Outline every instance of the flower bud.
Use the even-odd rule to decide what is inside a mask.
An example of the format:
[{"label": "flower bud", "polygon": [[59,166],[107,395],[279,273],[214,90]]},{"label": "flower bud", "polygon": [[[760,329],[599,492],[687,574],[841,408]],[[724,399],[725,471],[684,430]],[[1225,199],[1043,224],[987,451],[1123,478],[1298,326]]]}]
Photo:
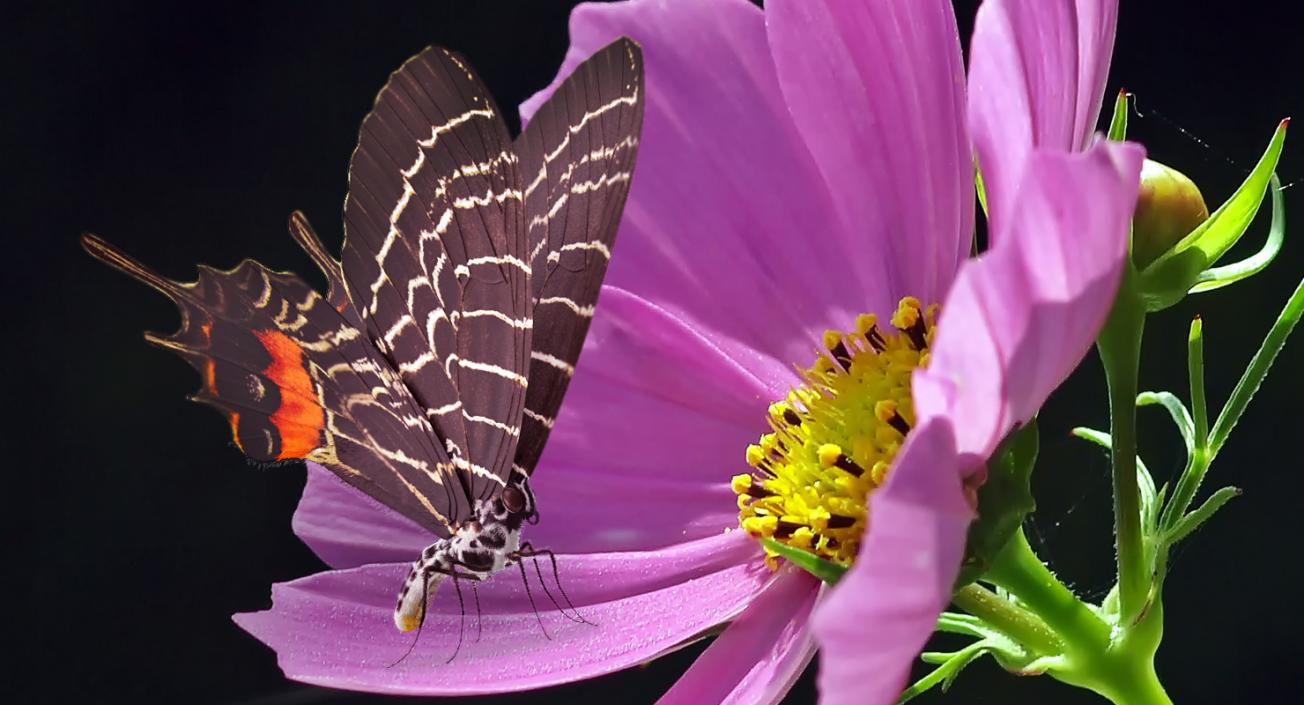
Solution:
[{"label": "flower bud", "polygon": [[1236,263],[1213,267],[1247,231],[1276,177],[1274,172],[1282,152],[1289,119],[1280,122],[1261,158],[1237,190],[1210,215],[1197,188],[1185,176],[1163,165],[1148,162],[1143,169],[1140,197],[1133,223],[1133,260],[1138,270],[1135,288],[1148,312],[1159,311],[1173,305],[1194,291],[1207,291],[1225,286],[1260,271],[1279,252],[1284,224],[1279,185],[1273,191],[1273,220],[1268,239],[1260,253]]},{"label": "flower bud", "polygon": [[1170,249],[1209,217],[1209,212],[1199,188],[1184,174],[1163,164],[1147,159],[1143,165],[1137,203],[1133,218],[1132,260],[1137,269],[1142,269]]}]

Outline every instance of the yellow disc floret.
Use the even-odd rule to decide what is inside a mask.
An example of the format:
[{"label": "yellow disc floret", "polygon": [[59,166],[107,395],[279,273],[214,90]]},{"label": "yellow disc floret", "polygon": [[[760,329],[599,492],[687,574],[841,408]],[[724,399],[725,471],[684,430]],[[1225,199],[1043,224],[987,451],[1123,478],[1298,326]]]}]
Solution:
[{"label": "yellow disc floret", "polygon": [[[938,307],[923,308],[917,298],[902,298],[891,320],[891,329],[881,331],[873,314],[860,315],[852,332],[827,331],[823,338],[824,348],[810,367],[799,371],[805,383],[768,408],[768,421],[772,430],[746,449],[746,460],[753,471],[733,477],[731,485],[738,497],[741,527],[754,537],[770,539],[811,552],[843,566],[851,564],[867,524],[866,495],[884,482],[894,457],[914,421],[910,376],[916,368],[927,366]],[[767,551],[767,559],[773,566],[775,554]]]}]

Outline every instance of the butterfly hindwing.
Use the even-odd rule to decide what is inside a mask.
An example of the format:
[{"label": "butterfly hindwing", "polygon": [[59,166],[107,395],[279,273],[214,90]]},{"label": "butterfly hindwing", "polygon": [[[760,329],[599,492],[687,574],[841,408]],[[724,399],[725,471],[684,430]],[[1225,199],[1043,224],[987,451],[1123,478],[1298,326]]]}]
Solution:
[{"label": "butterfly hindwing", "polygon": [[345,208],[346,241],[341,259],[348,288],[378,346],[417,399],[461,473],[471,499],[488,497],[504,484],[519,431],[530,332],[528,270],[521,256],[524,243],[515,155],[500,113],[480,81],[461,57],[440,48],[427,48],[393,74],[364,122],[350,167],[350,189]]},{"label": "butterfly hindwing", "polygon": [[249,259],[228,272],[201,267],[197,281],[187,284],[164,278],[100,239],[87,234],[82,244],[93,256],[166,294],[182,313],[182,328],[170,336],[146,335],[149,342],[176,352],[199,371],[203,382],[192,398],[217,408],[228,420],[235,443],[249,458],[266,463],[301,458],[319,462],[350,483],[440,536],[448,534],[448,527],[470,510],[448,457],[433,442],[431,434],[414,430],[421,417],[420,408],[348,317],[295,275],[270,271]]},{"label": "butterfly hindwing", "polygon": [[524,189],[535,302],[532,348],[522,436],[514,462],[526,472],[531,472],[542,451],[579,356],[610,257],[635,162],[643,116],[642,57],[639,45],[624,37],[603,48],[579,66],[542,105],[516,143]]}]

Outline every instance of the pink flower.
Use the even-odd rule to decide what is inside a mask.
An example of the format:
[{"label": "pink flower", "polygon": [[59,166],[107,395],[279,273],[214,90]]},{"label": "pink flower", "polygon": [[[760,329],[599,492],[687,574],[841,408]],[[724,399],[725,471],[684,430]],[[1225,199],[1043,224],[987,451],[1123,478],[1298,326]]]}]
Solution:
[{"label": "pink flower", "polygon": [[[454,664],[445,664],[463,617],[452,594],[435,596],[419,646],[395,666],[412,642],[391,627],[392,593],[427,534],[312,465],[294,529],[335,570],[274,587],[271,610],[235,617],[243,627],[274,648],[288,677],[334,687],[428,694],[521,690],[589,677],[646,661],[727,622],[728,626],[661,703],[777,702],[814,655],[816,639],[826,647],[820,684],[827,702],[890,702],[949,598],[972,514],[962,488],[1013,425],[1026,420],[1086,353],[1108,310],[1120,275],[1142,153],[1132,146],[1099,144],[1083,153],[1098,108],[1113,32],[1114,4],[1105,0],[989,0],[978,21],[968,102],[955,18],[945,0],[770,0],[766,14],[744,0],[641,1],[578,7],[571,19],[572,46],[558,76],[620,34],[641,43],[646,67],[646,110],[639,160],[618,244],[586,349],[533,482],[543,519],[525,538],[559,553],[562,586],[590,626],[569,621],[544,597],[531,570],[544,638],[520,579],[504,573],[479,588],[480,626],[468,605],[465,642]],[[891,313],[904,296],[942,305],[926,364],[897,408],[911,427],[904,443],[890,444],[888,480],[869,494],[868,530],[851,571],[821,604],[819,581],[791,567],[768,568],[758,543],[741,530],[732,477],[745,468],[744,451],[766,430],[767,408],[806,381],[792,370],[826,348],[824,331],[852,329],[863,312]],[[968,260],[975,219],[971,136],[984,170],[993,217],[989,252]],[[527,119],[551,88],[521,106]]]},{"label": "pink flower", "polygon": [[[898,457],[893,481],[870,497],[871,524],[856,564],[815,614],[817,638],[824,650],[819,681],[824,704],[895,702],[915,658],[950,598],[966,536],[953,476],[977,468],[1015,424],[1028,421],[1089,349],[1112,303],[1127,252],[1127,226],[1135,202],[1142,154],[1134,145],[1099,145],[1080,156],[1066,154],[1087,147],[1100,110],[1117,20],[1117,0],[987,0],[979,10],[971,45],[967,116],[987,195],[990,250],[960,268],[946,298],[930,367],[916,374],[913,387],[919,426]],[[831,2],[823,11],[786,1],[772,4],[769,20],[777,65],[784,66],[781,36],[840,34],[842,43],[829,43],[824,61],[847,62],[868,77],[876,57],[865,50],[878,27],[911,27],[913,19],[946,14],[939,2]],[[779,75],[798,90],[787,94],[796,121],[808,130],[819,123],[820,104],[809,69],[781,70]],[[844,105],[843,115],[855,115],[873,99],[866,81],[865,104]],[[904,40],[909,56],[929,56],[926,47]],[[812,152],[835,155],[837,146],[814,141]],[[924,447],[924,428],[935,426],[936,444]]]}]

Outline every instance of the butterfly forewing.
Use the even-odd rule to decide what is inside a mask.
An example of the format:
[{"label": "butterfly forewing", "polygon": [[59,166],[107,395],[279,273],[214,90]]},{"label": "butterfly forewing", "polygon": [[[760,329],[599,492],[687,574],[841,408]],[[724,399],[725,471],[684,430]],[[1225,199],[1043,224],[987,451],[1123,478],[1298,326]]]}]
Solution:
[{"label": "butterfly forewing", "polygon": [[524,189],[535,302],[531,360],[522,435],[514,462],[528,474],[537,462],[577,362],[605,274],[633,171],[643,115],[641,50],[632,40],[620,39],[596,53],[576,69],[536,113],[516,143]]},{"label": "butterfly forewing", "polygon": [[642,118],[642,66],[638,45],[622,38],[583,63],[537,114],[514,145],[490,96],[463,59],[442,49],[426,49],[393,74],[364,121],[350,166],[344,244],[339,261],[329,254],[301,214],[291,215],[290,232],[325,274],[330,287],[324,298],[299,278],[246,261],[228,272],[201,267],[197,282],[185,284],[164,278],[92,235],[82,239],[90,254],[167,294],[182,311],[183,327],[171,336],[146,336],[188,360],[203,376],[197,399],[223,411],[238,446],[255,461],[311,460],[443,538],[470,516],[475,501],[496,495],[516,464],[529,473],[537,460],[579,355],[606,268],[632,171]]},{"label": "butterfly forewing", "polygon": [[345,209],[346,242],[342,256],[344,276],[372,337],[416,398],[462,475],[471,498],[484,498],[503,486],[519,431],[529,337],[528,271],[520,255],[524,248],[515,153],[497,108],[466,62],[448,51],[430,47],[393,74],[364,122],[350,169],[350,190]]},{"label": "butterfly forewing", "polygon": [[[200,372],[203,385],[192,398],[215,407],[227,417],[235,443],[250,459],[271,462],[302,458],[322,463],[345,480],[438,535],[447,535],[449,526],[470,508],[448,460],[429,433],[419,432],[421,408],[349,318],[348,307],[340,311],[295,275],[273,272],[249,259],[226,273],[201,266],[197,282],[184,284],[160,276],[97,237],[84,236],[83,244],[93,256],[161,291],[174,301],[182,313],[182,327],[171,336],[146,335],[150,342],[178,353]],[[315,240],[303,221],[300,236]]]}]

